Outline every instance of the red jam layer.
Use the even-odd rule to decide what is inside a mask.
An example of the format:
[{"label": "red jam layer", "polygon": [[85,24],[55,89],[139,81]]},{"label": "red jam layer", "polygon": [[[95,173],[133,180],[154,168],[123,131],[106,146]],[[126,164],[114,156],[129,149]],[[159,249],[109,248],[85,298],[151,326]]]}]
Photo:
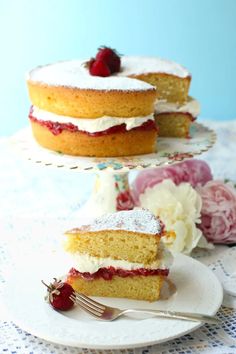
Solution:
[{"label": "red jam layer", "polygon": [[[115,126],[114,126],[103,131],[91,133],[86,131],[82,131],[78,129],[79,128],[71,123],[61,123],[57,122],[47,121],[40,120],[32,116],[31,111],[29,115],[30,120],[39,124],[44,127],[48,128],[53,135],[59,135],[64,130],[66,130],[72,132],[78,132],[86,134],[95,137],[102,136],[110,134],[121,133],[127,132],[126,125],[125,123]],[[131,131],[138,130],[146,131],[151,130],[157,130],[156,126],[155,121],[151,120],[148,120],[140,126],[132,128]]]},{"label": "red jam layer", "polygon": [[154,276],[152,275],[168,276],[169,272],[169,269],[149,269],[141,268],[133,270],[126,270],[119,268],[110,267],[106,268],[100,268],[97,272],[93,273],[86,272],[82,273],[77,270],[73,267],[69,272],[69,276],[72,277],[80,277],[87,280],[92,280],[100,278],[102,278],[105,280],[112,280],[113,276],[118,276],[123,278],[135,276]]}]

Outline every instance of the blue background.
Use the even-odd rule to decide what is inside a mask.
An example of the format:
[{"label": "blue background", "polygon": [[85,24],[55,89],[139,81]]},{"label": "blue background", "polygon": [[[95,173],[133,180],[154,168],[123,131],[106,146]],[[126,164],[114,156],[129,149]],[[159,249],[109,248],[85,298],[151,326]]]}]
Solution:
[{"label": "blue background", "polygon": [[35,66],[59,60],[91,57],[95,55],[97,47],[101,45],[107,45],[115,48],[121,53],[128,55],[154,55],[174,60],[186,66],[192,74],[191,94],[201,102],[202,110],[201,117],[220,120],[231,119],[236,119],[236,0],[169,0],[165,1],[153,0],[31,0],[0,0],[0,92],[1,102],[0,106],[1,128],[0,135],[9,135],[28,124],[27,115],[29,108],[29,102],[24,78],[27,71]]}]

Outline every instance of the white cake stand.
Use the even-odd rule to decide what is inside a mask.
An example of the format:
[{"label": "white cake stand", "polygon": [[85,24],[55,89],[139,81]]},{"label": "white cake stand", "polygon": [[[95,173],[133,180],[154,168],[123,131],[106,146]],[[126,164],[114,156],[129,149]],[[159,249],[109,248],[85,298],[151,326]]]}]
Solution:
[{"label": "white cake stand", "polygon": [[53,166],[57,168],[66,169],[83,172],[87,171],[96,173],[96,182],[92,194],[86,204],[79,212],[80,216],[89,215],[96,217],[108,212],[113,212],[119,210],[129,210],[133,208],[134,204],[129,189],[128,174],[130,170],[140,170],[174,164],[201,154],[213,146],[216,140],[216,134],[210,129],[198,123],[193,123],[191,127],[190,138],[185,139],[179,138],[158,138],[158,153],[135,156],[106,158],[76,157],[62,154],[45,149],[36,143],[29,128],[20,131],[12,137],[11,142],[15,150],[29,160],[47,167]]}]

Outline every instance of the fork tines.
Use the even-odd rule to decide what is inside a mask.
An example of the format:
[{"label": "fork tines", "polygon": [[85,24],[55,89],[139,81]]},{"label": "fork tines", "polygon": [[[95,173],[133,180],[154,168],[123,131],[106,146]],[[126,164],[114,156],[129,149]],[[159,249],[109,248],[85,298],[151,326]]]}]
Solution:
[{"label": "fork tines", "polygon": [[71,297],[70,297],[72,301],[80,306],[83,310],[87,312],[91,315],[96,316],[94,317],[98,318],[102,316],[105,310],[105,306],[104,306],[101,304],[82,294],[75,292],[74,293]]}]

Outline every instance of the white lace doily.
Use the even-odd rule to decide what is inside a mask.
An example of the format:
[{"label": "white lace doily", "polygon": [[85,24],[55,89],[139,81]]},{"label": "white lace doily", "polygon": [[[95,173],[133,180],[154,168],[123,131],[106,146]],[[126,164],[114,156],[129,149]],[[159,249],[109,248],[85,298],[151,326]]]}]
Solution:
[{"label": "white lace doily", "polygon": [[[17,158],[10,150],[7,139],[0,139],[0,159],[1,163],[0,186],[0,285],[7,281],[8,272],[13,266],[17,267],[15,260],[18,253],[26,257],[34,248],[43,254],[47,249],[54,249],[58,240],[53,236],[58,235],[68,228],[74,227],[77,222],[76,215],[79,206],[83,204],[91,190],[93,183],[93,175],[36,166]],[[194,256],[209,266],[219,278],[228,293],[224,297],[224,303],[217,315],[223,323],[219,326],[206,325],[192,333],[163,344],[141,349],[132,349],[120,351],[106,351],[107,354],[117,353],[130,354],[190,354],[194,353],[231,354],[236,353],[236,297],[232,295],[236,292],[235,284],[236,260],[236,247],[217,246],[214,251],[194,252]],[[103,351],[66,347],[50,343],[35,337],[23,331],[8,320],[0,304],[0,353],[25,354],[81,354],[101,354]],[[236,144],[236,121],[222,123],[210,122],[204,122],[216,131],[218,138],[215,147],[200,157],[208,161],[216,178],[236,180],[235,158]]]}]

